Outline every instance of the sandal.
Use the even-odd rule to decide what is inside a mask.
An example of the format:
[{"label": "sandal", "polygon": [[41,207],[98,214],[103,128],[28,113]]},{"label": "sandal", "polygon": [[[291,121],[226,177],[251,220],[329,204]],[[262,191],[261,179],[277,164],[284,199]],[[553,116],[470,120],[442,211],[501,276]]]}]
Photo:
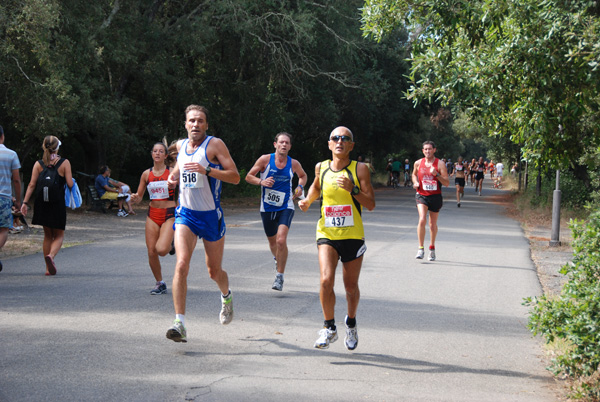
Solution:
[{"label": "sandal", "polygon": [[52,257],[50,255],[46,255],[45,258],[46,266],[47,264],[48,275],[56,275],[57,272],[55,264]]}]

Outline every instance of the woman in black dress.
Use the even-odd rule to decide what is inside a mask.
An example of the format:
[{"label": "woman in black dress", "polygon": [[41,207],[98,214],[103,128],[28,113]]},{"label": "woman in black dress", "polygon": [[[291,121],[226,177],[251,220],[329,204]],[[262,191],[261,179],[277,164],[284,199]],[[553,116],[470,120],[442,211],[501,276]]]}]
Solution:
[{"label": "woman in black dress", "polygon": [[[58,155],[58,150],[61,144],[56,136],[46,136],[43,141],[42,147],[44,151],[42,159],[37,161],[34,165],[31,177],[21,210],[23,215],[27,214],[31,198],[35,193],[34,214],[32,220],[32,224],[44,226],[43,252],[46,265],[46,275],[56,275],[56,269],[54,259],[62,246],[66,223],[65,184],[72,188],[73,182],[70,162]],[[53,185],[43,181],[46,178],[52,178],[57,172],[56,179],[57,183]]]}]

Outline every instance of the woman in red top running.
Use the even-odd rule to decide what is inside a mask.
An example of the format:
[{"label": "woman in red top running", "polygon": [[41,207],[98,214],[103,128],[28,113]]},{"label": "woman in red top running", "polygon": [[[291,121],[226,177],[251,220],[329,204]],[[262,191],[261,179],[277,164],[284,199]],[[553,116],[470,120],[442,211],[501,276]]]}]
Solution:
[{"label": "woman in red top running", "polygon": [[150,197],[150,201],[145,228],[145,235],[148,254],[149,264],[156,281],[156,287],[150,291],[151,295],[164,294],[168,291],[162,276],[162,272],[159,257],[174,253],[173,245],[174,231],[173,226],[175,218],[174,214],[176,205],[173,189],[168,188],[167,181],[169,174],[169,167],[175,160],[168,152],[168,148],[165,142],[159,142],[154,145],[151,153],[154,163],[153,167],[144,171],[141,177],[137,192],[131,196],[133,203],[141,201],[147,188]]}]

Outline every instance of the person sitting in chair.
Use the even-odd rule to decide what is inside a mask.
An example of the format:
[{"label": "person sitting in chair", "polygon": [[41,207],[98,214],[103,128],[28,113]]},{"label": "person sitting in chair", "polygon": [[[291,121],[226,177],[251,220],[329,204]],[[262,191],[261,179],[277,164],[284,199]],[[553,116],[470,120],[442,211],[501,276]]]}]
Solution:
[{"label": "person sitting in chair", "polygon": [[124,201],[127,197],[127,195],[120,193],[119,187],[120,182],[116,182],[116,186],[112,184],[116,181],[110,179],[110,175],[111,171],[108,166],[102,166],[99,171],[99,173],[95,180],[95,187],[100,199],[105,200],[117,200],[119,209],[116,216],[123,217],[129,216],[128,214],[123,208]]}]

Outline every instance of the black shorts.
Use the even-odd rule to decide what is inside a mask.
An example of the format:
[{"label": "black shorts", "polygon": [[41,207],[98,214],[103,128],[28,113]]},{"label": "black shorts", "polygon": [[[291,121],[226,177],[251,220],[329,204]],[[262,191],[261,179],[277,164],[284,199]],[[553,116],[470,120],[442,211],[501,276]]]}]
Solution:
[{"label": "black shorts", "polygon": [[476,176],[475,179],[478,180],[483,180],[484,178],[484,172],[476,172]]},{"label": "black shorts", "polygon": [[332,240],[325,238],[318,238],[317,241],[317,246],[324,245],[328,245],[334,248],[337,252],[339,257],[343,263],[347,262],[352,261],[360,257],[365,253],[366,249],[366,245],[364,240],[354,239],[336,240]]},{"label": "black shorts", "polygon": [[428,196],[424,196],[418,193],[416,195],[416,204],[422,204],[427,206],[430,212],[434,212],[435,213],[439,212],[443,205],[443,201],[442,194],[435,194]]},{"label": "black shorts", "polygon": [[465,187],[465,178],[455,178],[455,185],[459,185],[461,187]]},{"label": "black shorts", "polygon": [[261,212],[261,217],[263,222],[263,226],[265,233],[267,237],[271,237],[276,235],[278,231],[279,225],[284,225],[291,228],[291,224],[294,214],[294,209],[283,209],[285,210],[270,212]]}]

